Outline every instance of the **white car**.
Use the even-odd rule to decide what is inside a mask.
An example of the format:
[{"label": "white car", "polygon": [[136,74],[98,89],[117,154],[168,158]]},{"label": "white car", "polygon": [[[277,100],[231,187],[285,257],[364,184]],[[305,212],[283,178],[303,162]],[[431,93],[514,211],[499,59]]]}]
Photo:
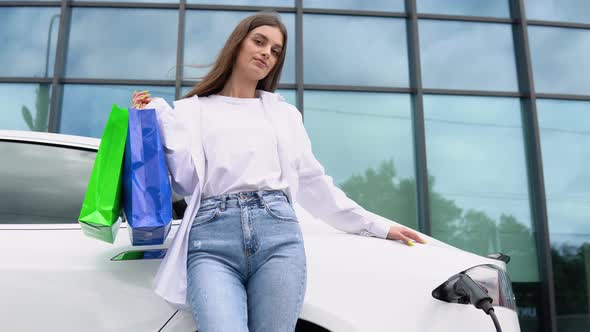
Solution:
[{"label": "white car", "polygon": [[[139,247],[131,245],[124,222],[113,245],[86,237],[76,222],[99,143],[98,139],[56,134],[14,131],[0,131],[0,271],[0,323],[2,331],[126,331],[196,331],[191,313],[173,309],[152,291],[152,280],[162,256],[180,221],[174,219],[172,230],[164,245]],[[520,331],[511,285],[505,273],[505,261],[480,256],[457,249],[429,237],[427,244],[410,247],[399,242],[343,233],[313,218],[299,206],[295,206],[303,231],[308,263],[308,285],[297,331],[331,331],[338,332],[361,331],[421,331],[496,331],[493,320],[481,310],[469,303],[470,285],[478,285],[474,292],[485,290],[482,296],[492,299],[495,313],[504,332]]]}]

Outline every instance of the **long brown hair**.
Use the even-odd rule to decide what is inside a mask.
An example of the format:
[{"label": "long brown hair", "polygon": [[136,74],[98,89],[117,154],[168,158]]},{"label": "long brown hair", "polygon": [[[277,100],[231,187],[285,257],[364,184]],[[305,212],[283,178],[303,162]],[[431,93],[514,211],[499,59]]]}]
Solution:
[{"label": "long brown hair", "polygon": [[208,74],[187,93],[183,98],[187,98],[196,95],[200,97],[217,93],[222,90],[230,76],[241,47],[242,43],[250,31],[260,26],[270,26],[278,28],[281,32],[283,36],[283,47],[278,59],[274,67],[265,78],[261,79],[258,83],[256,89],[272,92],[276,90],[281,74],[286,54],[287,40],[287,30],[277,13],[273,12],[259,12],[244,19],[238,24],[229,37]]}]

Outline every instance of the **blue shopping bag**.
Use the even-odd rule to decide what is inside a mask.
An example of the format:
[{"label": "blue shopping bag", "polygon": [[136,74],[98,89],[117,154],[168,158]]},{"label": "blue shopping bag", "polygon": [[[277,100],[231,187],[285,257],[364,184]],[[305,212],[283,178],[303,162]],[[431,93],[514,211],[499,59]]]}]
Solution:
[{"label": "blue shopping bag", "polygon": [[163,244],[170,230],[172,218],[172,195],[169,177],[155,109],[139,109],[129,108],[129,122],[123,168],[123,209],[129,228],[132,245],[152,245]]}]

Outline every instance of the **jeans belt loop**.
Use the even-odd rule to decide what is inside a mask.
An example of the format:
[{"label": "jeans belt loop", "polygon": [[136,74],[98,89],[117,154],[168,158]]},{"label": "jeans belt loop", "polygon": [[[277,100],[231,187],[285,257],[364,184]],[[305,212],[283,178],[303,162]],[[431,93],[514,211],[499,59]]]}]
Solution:
[{"label": "jeans belt loop", "polygon": [[262,195],[261,191],[256,191],[256,195],[258,198],[261,204],[264,205],[265,202],[264,201],[263,195]]},{"label": "jeans belt loop", "polygon": [[221,204],[220,211],[225,211],[226,207],[226,202],[227,198],[228,198],[226,194],[223,194],[221,198]]}]

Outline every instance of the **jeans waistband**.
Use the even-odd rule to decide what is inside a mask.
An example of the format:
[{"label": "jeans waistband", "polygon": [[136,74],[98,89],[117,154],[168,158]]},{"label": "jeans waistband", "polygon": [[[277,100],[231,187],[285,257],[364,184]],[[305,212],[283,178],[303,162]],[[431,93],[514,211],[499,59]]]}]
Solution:
[{"label": "jeans waistband", "polygon": [[288,196],[281,190],[260,190],[258,191],[244,191],[235,193],[231,193],[214,196],[209,197],[201,200],[201,207],[204,207],[218,203],[220,202],[221,210],[224,210],[227,205],[238,206],[238,203],[240,200],[246,203],[251,203],[258,202],[263,203],[265,199],[272,198],[283,198],[289,203]]}]

